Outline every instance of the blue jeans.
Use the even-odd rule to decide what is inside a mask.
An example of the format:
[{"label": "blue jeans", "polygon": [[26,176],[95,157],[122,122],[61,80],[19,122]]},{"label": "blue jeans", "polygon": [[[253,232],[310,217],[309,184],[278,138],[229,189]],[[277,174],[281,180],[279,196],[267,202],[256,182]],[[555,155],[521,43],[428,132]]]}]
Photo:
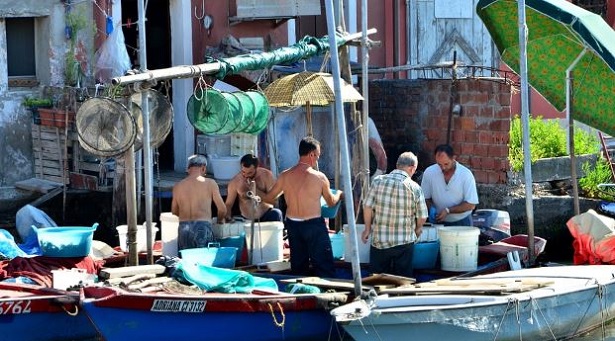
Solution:
[{"label": "blue jeans", "polygon": [[280,209],[276,208],[271,208],[261,216],[259,220],[262,222],[267,222],[278,221],[282,222],[283,221],[283,217],[282,212]]},{"label": "blue jeans", "polygon": [[284,223],[287,230],[290,249],[290,256],[291,269],[294,274],[303,275],[310,275],[310,262],[317,276],[325,278],[335,278],[335,272],[334,261],[331,242],[328,232],[328,229],[323,218],[319,217],[303,221],[297,221],[286,219]]},{"label": "blue jeans", "polygon": [[207,221],[183,221],[179,223],[178,232],[178,250],[193,248],[207,247],[209,243],[214,241],[214,236],[211,223]]},{"label": "blue jeans", "polygon": [[443,224],[446,226],[473,226],[473,223],[472,214],[469,214],[468,216],[460,220],[453,222],[444,222]]}]

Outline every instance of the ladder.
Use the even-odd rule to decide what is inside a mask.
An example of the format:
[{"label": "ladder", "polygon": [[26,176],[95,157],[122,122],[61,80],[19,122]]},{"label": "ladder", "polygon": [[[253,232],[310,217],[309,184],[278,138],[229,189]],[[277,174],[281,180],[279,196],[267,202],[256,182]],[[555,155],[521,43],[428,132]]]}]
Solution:
[{"label": "ladder", "polygon": [[599,131],[598,133],[599,137],[602,147],[602,154],[609,164],[611,172],[611,177],[615,183],[615,138],[609,135],[603,133]]}]

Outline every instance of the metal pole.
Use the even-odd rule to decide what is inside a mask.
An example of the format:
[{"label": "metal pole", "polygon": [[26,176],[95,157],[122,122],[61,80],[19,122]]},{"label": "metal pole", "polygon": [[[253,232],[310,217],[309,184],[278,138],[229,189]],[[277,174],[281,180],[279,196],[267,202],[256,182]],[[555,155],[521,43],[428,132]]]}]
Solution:
[{"label": "metal pole", "polygon": [[348,146],[346,131],[346,125],[342,102],[340,69],[335,30],[335,24],[332,0],[325,0],[329,44],[331,47],[335,46],[335,52],[332,48],[331,53],[332,74],[334,83],[335,103],[335,111],[338,127],[342,160],[342,181],[345,198],[344,202],[346,207],[347,212],[348,226],[350,230],[352,258],[351,260],[355,291],[355,296],[360,297],[362,290],[361,274],[360,267],[358,249],[358,237],[356,233],[356,227],[354,215],[354,205],[350,172],[350,166]]},{"label": "metal pole", "polygon": [[531,165],[531,159],[529,129],[528,77],[527,64],[527,48],[526,44],[527,34],[527,30],[525,12],[525,0],[518,0],[518,16],[519,36],[520,58],[521,99],[522,136],[524,155],[524,170],[525,180],[526,210],[528,230],[528,259],[529,265],[533,265],[535,260],[534,247],[534,223],[533,200],[533,185]]},{"label": "metal pole", "polygon": [[[152,174],[152,158],[150,138],[150,116],[147,92],[142,92],[141,108],[142,112],[143,130],[143,134],[142,138],[143,144],[144,183],[145,197],[146,238],[147,244],[147,264],[153,264],[153,258],[152,247],[153,243],[152,228],[152,224],[153,190],[152,185],[153,181]],[[145,21],[146,23],[144,0],[138,0],[138,19],[139,59],[141,72],[147,70],[146,38],[145,31]]]},{"label": "metal pole", "polygon": [[573,203],[575,215],[579,215],[580,211],[579,196],[577,180],[577,172],[576,155],[574,149],[574,120],[572,116],[573,94],[573,69],[585,54],[588,51],[586,47],[577,57],[570,66],[566,69],[566,99],[567,103],[566,107],[566,111],[568,119],[568,151],[570,155],[571,169],[571,182],[573,190]]},{"label": "metal pole", "polygon": [[364,137],[363,140],[363,167],[364,171],[362,191],[362,198],[366,198],[368,193],[370,183],[369,164],[369,134],[368,130],[369,108],[369,80],[368,76],[369,54],[367,32],[368,10],[368,0],[362,0],[361,11],[361,30],[362,34],[361,49],[361,55],[362,67],[361,71],[363,103],[362,104],[362,122],[363,126],[362,133]]}]

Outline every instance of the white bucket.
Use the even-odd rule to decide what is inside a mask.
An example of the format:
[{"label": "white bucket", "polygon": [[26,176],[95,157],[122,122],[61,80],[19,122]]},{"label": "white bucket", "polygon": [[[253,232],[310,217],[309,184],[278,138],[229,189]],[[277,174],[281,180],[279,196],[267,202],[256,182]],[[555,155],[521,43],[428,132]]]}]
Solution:
[{"label": "white bucket", "polygon": [[480,232],[479,228],[468,226],[445,226],[438,229],[440,240],[441,269],[447,271],[462,272],[473,271],[477,269],[478,255],[478,241]]},{"label": "white bucket", "polygon": [[[370,258],[371,234],[367,243],[363,243],[361,239],[361,235],[365,228],[365,224],[356,224],[357,241],[358,245],[359,257],[359,263],[369,263]],[[352,258],[352,250],[353,250],[351,241],[350,230],[347,224],[343,224],[344,240],[344,260],[347,262],[351,262]]]},{"label": "white bucket", "polygon": [[179,218],[170,212],[165,212],[160,215],[161,228],[162,250],[163,255],[174,257],[178,256],[178,239]]},{"label": "white bucket", "polygon": [[[147,246],[146,225],[137,225],[137,237],[136,235],[137,243],[137,252],[143,252],[147,251]],[[117,232],[118,231],[120,247],[122,251],[128,252],[127,241],[127,235],[128,225],[120,225],[116,227]],[[152,236],[152,241],[155,241],[155,236],[158,230],[156,223],[152,223],[152,228],[151,232]]]},{"label": "white bucket", "polygon": [[[254,229],[255,234],[254,239],[254,251],[252,254],[252,265],[256,265],[267,262],[283,260],[283,230],[284,226],[282,222],[254,222]],[[245,237],[249,255],[252,252],[251,237],[251,222],[244,224]]]}]

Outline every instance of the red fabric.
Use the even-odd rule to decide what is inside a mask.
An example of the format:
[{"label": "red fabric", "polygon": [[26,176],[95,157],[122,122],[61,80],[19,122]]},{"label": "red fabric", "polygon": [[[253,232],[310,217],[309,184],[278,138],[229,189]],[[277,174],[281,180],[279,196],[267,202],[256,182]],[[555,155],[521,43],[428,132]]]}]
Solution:
[{"label": "red fabric", "polygon": [[16,257],[11,260],[0,262],[0,280],[8,278],[23,276],[31,279],[41,286],[52,287],[53,276],[51,271],[58,269],[70,269],[75,268],[84,269],[91,274],[97,274],[104,264],[103,260],[96,261],[89,257],[60,258],[54,257],[39,256],[35,257]]}]

